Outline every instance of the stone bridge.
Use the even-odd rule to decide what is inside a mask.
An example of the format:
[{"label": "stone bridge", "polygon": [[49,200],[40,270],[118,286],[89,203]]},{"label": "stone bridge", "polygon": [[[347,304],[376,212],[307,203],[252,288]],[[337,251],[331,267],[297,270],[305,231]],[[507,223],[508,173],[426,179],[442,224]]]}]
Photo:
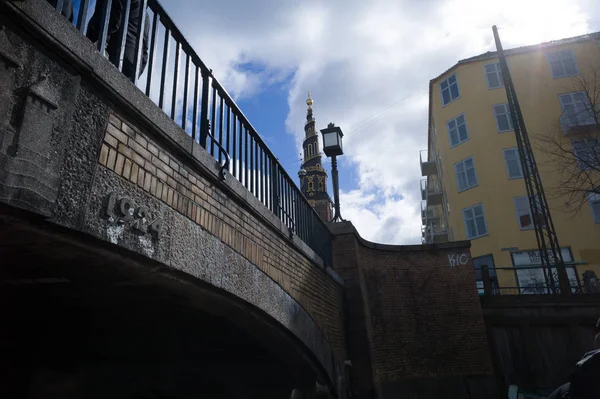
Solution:
[{"label": "stone bridge", "polygon": [[[93,45],[44,1],[0,2],[0,254],[2,269],[2,303],[20,304],[6,311],[13,327],[4,333],[3,347],[12,363],[2,388],[9,397],[30,381],[32,386],[53,381],[65,385],[85,382],[96,396],[133,397],[133,393],[196,396],[197,380],[212,381],[214,386],[203,386],[201,392],[234,397],[287,397],[295,387],[308,394],[321,385],[332,394],[340,391],[345,353],[341,278],[297,236],[290,237],[289,229],[235,178],[222,179],[216,160],[94,49]],[[176,381],[178,392],[164,392],[165,381]],[[49,368],[56,360],[61,367]]]}]

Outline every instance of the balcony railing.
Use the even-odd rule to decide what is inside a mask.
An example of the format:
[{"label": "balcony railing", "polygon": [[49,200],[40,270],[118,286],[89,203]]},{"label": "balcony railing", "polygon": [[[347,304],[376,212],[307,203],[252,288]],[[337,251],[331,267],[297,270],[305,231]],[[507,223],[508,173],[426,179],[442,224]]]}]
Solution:
[{"label": "balcony railing", "polygon": [[443,213],[438,207],[432,206],[428,206],[427,201],[421,201],[421,208],[422,224],[427,226],[428,222],[438,223],[440,219],[443,215]]},{"label": "balcony railing", "polygon": [[428,176],[432,175],[437,174],[437,166],[435,156],[431,159],[429,158],[429,154],[428,150],[421,150],[420,153],[420,164],[421,168],[422,176]]},{"label": "balcony railing", "polygon": [[[80,0],[74,24],[81,33],[93,38],[101,54],[106,54],[117,69],[133,82],[185,131],[222,165],[224,172],[228,172],[239,181],[328,264],[332,264],[331,244],[332,240],[331,233],[325,223],[318,215],[235,102],[200,58],[157,0],[96,0],[95,15],[88,23],[87,17],[92,0]],[[63,10],[63,1],[57,1],[56,10]],[[127,27],[127,32],[123,29],[115,31],[116,26]],[[112,11],[121,10],[120,18]],[[144,65],[145,54],[148,65]]]},{"label": "balcony railing", "polygon": [[[490,268],[484,267],[476,271],[477,286],[481,295],[538,295],[559,294],[560,290],[557,269],[553,267],[531,266],[520,266],[518,267],[508,267]],[[580,279],[576,264],[566,264],[565,266],[572,294],[596,294],[600,293],[600,287],[597,279],[591,278]],[[513,282],[506,283],[506,280]]]},{"label": "balcony railing", "polygon": [[593,107],[583,107],[579,108],[565,108],[559,119],[561,129],[564,135],[581,133],[591,131],[595,129],[600,131],[600,111],[596,111]]},{"label": "balcony railing", "polygon": [[441,183],[436,179],[429,178],[425,179],[421,179],[420,183],[421,193],[421,199],[427,202],[427,206],[440,205],[442,204],[443,193]]},{"label": "balcony railing", "polygon": [[425,243],[439,243],[448,241],[448,230],[445,226],[438,224],[431,223],[426,226],[422,226],[422,241]]}]

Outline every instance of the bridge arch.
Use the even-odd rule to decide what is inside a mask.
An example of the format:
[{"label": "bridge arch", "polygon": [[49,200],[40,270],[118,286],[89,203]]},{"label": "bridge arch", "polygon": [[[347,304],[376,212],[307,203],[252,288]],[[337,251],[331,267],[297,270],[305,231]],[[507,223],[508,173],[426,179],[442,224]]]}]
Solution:
[{"label": "bridge arch", "polygon": [[[221,284],[160,263],[102,241],[50,225],[35,216],[3,207],[0,213],[0,257],[3,261],[0,280],[2,303],[12,305],[5,308],[2,336],[5,370],[12,370],[2,377],[5,396],[28,394],[23,387],[39,392],[57,388],[69,390],[82,397],[177,397],[251,398],[256,397],[287,397],[295,389],[314,394],[316,383],[332,386],[332,382],[314,350],[328,343],[319,341],[319,328],[305,311],[279,286],[252,265],[235,259],[235,254],[227,253],[229,272],[224,272]],[[231,288],[247,285],[244,295]]]}]

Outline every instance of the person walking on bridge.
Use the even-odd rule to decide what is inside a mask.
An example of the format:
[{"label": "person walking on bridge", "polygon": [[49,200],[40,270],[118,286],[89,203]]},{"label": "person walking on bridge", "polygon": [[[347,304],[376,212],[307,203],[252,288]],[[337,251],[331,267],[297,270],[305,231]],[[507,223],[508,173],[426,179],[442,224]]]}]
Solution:
[{"label": "person walking on bridge", "polygon": [[[136,55],[136,39],[142,21],[141,16],[142,1],[138,0],[131,0],[130,5],[128,22],[122,24],[126,10],[126,0],[112,0],[110,16],[108,22],[106,51],[111,62],[118,67],[121,48],[121,37],[123,37],[123,28],[127,27],[125,38],[125,44],[122,73],[134,82],[135,80],[134,62]],[[86,36],[93,42],[99,41],[100,24],[105,21],[99,21],[103,10],[106,6],[106,0],[97,0],[94,13],[89,23]],[[146,10],[144,10],[145,18],[144,29],[142,41],[142,54],[138,77],[143,73],[148,60],[148,42],[150,18]]]}]

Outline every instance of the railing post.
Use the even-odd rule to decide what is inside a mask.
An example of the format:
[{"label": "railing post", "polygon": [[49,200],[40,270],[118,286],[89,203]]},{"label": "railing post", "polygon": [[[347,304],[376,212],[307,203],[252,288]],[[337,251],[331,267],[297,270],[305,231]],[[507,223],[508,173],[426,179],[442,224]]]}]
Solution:
[{"label": "railing post", "polygon": [[566,267],[564,263],[556,264],[558,279],[560,290],[563,295],[571,295],[572,293],[571,287],[567,272]]},{"label": "railing post", "polygon": [[139,18],[139,24],[138,29],[135,36],[135,54],[133,62],[133,76],[130,76],[131,81],[134,83],[140,74],[143,56],[143,50],[144,32],[146,28],[146,16],[147,0],[142,0],[140,6],[139,15],[135,17]]},{"label": "railing post", "polygon": [[271,195],[271,199],[273,206],[273,213],[280,219],[280,213],[279,194],[278,196],[279,190],[279,186],[278,182],[279,178],[278,166],[275,159],[271,159],[272,168],[272,172],[270,177],[271,179],[271,188],[272,186]]},{"label": "railing post", "polygon": [[209,76],[213,72],[202,69],[201,76],[202,74],[202,86],[201,109],[200,136],[199,143],[202,147],[206,149],[207,145],[208,130],[209,128],[208,112],[209,80]]},{"label": "railing post", "polygon": [[489,274],[489,269],[488,265],[483,265],[482,268],[482,277],[484,289],[484,295],[487,296],[491,296],[492,294],[492,287],[491,280]]}]

